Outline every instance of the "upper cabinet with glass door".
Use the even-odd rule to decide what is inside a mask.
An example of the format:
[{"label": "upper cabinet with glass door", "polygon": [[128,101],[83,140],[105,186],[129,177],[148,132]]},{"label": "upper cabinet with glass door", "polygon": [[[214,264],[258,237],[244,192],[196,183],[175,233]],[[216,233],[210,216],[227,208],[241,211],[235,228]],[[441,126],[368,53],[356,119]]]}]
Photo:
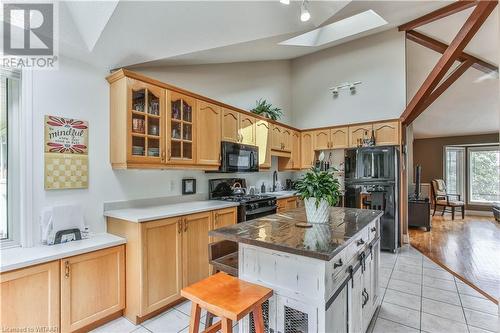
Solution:
[{"label": "upper cabinet with glass door", "polygon": [[165,90],[161,88],[140,81],[129,79],[129,128],[128,161],[136,161],[142,163],[163,163],[165,159],[164,144],[164,110]]},{"label": "upper cabinet with glass door", "polygon": [[169,106],[167,121],[167,164],[195,164],[196,140],[195,136],[196,100],[192,97],[175,92],[170,92],[167,98]]}]

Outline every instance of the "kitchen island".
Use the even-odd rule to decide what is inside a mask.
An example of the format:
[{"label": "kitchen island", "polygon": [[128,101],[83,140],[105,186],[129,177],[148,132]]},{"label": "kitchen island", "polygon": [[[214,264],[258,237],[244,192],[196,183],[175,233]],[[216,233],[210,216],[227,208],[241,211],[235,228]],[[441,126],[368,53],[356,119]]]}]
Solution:
[{"label": "kitchen island", "polygon": [[[239,242],[238,266],[239,278],[274,289],[274,296],[263,304],[266,332],[365,332],[380,302],[378,287],[380,252],[379,240],[381,211],[346,208],[331,208],[330,222],[326,224],[313,224],[308,228],[300,227],[295,224],[307,222],[304,208],[298,208],[287,212],[264,217],[211,231],[210,235],[220,238]],[[245,318],[239,329],[243,332],[253,332],[249,324],[249,318]]]}]

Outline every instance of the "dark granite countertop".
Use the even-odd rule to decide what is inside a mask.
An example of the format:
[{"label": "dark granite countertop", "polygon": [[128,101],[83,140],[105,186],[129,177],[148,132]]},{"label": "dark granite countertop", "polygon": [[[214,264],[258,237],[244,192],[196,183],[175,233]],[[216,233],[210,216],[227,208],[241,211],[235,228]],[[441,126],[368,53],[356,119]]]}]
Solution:
[{"label": "dark granite countertop", "polygon": [[305,208],[299,208],[282,213],[267,216],[253,220],[210,231],[210,235],[225,239],[270,249],[328,261],[336,255],[363,229],[372,221],[383,215],[383,211],[348,208],[342,208],[332,207],[329,223],[321,224],[315,224],[310,228],[302,228],[294,225],[298,222],[307,222]]}]

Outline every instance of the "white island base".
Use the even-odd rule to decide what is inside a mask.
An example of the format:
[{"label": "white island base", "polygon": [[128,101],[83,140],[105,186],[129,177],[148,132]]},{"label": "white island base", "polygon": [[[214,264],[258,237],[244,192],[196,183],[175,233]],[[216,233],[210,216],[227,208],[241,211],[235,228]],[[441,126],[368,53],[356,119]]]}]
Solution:
[{"label": "white island base", "polygon": [[[331,260],[327,261],[313,258],[241,243],[239,245],[239,278],[251,282],[274,289],[273,297],[263,304],[266,333],[327,332],[343,333],[347,332],[361,333],[366,331],[381,301],[378,284],[380,256],[379,233],[379,219],[371,223]],[[252,321],[247,317],[242,320],[240,331],[244,333],[254,333]]]}]

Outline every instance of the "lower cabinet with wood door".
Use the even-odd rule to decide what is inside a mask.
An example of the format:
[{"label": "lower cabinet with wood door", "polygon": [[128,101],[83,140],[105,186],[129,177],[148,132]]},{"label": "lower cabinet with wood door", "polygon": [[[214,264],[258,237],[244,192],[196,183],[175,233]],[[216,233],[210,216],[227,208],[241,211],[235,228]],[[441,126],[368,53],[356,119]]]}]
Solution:
[{"label": "lower cabinet with wood door", "polygon": [[236,223],[236,207],[193,214],[140,223],[111,218],[107,219],[108,232],[123,237],[127,239],[126,258],[126,271],[127,287],[126,291],[127,303],[124,314],[128,319],[137,324],[159,313],[181,300],[180,290],[184,287],[207,277],[210,273],[208,258],[209,230],[220,224],[220,226]]},{"label": "lower cabinet with wood door", "polygon": [[59,332],[60,301],[59,267],[60,265],[59,261],[53,261],[48,263],[37,265],[0,274],[0,302],[2,305],[0,309],[0,318],[2,330],[6,332],[35,332],[39,331],[54,332]]},{"label": "lower cabinet with wood door", "polygon": [[125,260],[124,245],[67,258],[61,261],[61,332],[72,332],[85,327],[104,318],[122,310],[125,306]]},{"label": "lower cabinet with wood door", "polygon": [[298,198],[295,196],[294,196],[286,198],[280,199],[277,200],[277,213],[283,213],[289,210],[294,209],[298,207]]},{"label": "lower cabinet with wood door", "polygon": [[120,316],[125,306],[125,256],[124,245],[113,247],[37,265],[6,272],[0,274],[0,290],[1,315],[0,319],[2,330],[13,332],[64,332],[87,331],[110,319],[114,316]]}]

